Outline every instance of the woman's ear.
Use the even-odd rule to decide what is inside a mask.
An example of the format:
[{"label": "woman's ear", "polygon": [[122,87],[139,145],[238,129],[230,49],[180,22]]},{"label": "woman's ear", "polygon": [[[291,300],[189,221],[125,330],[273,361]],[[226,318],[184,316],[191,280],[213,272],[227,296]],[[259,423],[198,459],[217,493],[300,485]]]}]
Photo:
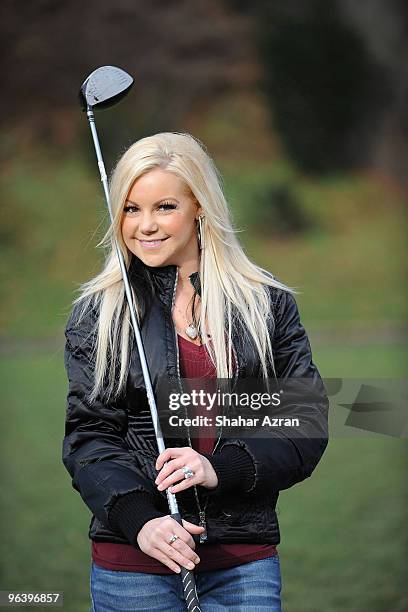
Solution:
[{"label": "woman's ear", "polygon": [[197,200],[195,200],[196,210],[196,219],[203,214],[203,210],[201,206]]}]

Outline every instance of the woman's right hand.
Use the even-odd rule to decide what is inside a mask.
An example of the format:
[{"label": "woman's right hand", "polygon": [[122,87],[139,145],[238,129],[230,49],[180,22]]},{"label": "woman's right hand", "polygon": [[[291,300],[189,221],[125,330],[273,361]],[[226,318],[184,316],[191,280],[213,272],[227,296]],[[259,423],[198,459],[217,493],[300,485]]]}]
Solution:
[{"label": "woman's right hand", "polygon": [[[195,542],[190,534],[201,534],[205,528],[182,519],[182,526],[168,514],[166,516],[153,519],[147,522],[138,533],[137,540],[138,545],[143,552],[156,559],[172,570],[177,573],[181,571],[179,566],[183,566],[189,570],[193,570],[195,566],[200,560],[198,556],[194,551],[195,547]],[[177,535],[178,539],[171,544],[168,543],[173,534]]]}]

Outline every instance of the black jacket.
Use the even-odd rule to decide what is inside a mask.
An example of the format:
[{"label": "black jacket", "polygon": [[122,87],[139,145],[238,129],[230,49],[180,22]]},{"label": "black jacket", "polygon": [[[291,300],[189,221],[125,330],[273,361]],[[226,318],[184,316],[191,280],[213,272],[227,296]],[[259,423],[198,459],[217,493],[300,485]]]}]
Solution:
[{"label": "black jacket", "polygon": [[[74,307],[66,327],[65,365],[69,381],[65,436],[63,443],[63,462],[71,476],[73,485],[93,514],[88,536],[96,541],[136,544],[137,533],[147,521],[169,513],[165,491],[159,492],[154,482],[158,473],[154,467],[158,451],[144,387],[144,383],[135,341],[132,346],[130,366],[125,393],[115,402],[97,401],[89,404],[87,397],[92,387],[93,348],[98,315],[91,309],[79,325],[75,326],[76,312]],[[281,379],[293,378],[311,379],[320,389],[318,401],[311,406],[301,399],[296,407],[319,435],[289,438],[279,428],[267,438],[223,438],[221,428],[212,455],[207,455],[218,476],[218,486],[211,490],[198,485],[176,495],[182,517],[197,524],[201,521],[206,525],[207,542],[279,544],[279,528],[275,508],[280,490],[286,489],[310,476],[327,446],[327,396],[317,369],[313,363],[309,341],[300,320],[295,298],[286,291],[270,287],[271,305],[274,322],[269,324],[276,374]],[[171,312],[176,288],[178,272],[176,266],[157,268],[146,267],[138,258],[133,257],[129,270],[130,281],[139,299],[143,298],[141,332],[154,391],[161,376],[174,378],[179,376],[177,339]],[[238,378],[260,377],[260,364],[253,349],[236,323],[232,336]],[[166,447],[191,445],[188,431],[185,439],[165,439]],[[200,293],[200,276],[196,273],[189,277],[196,290]]]}]

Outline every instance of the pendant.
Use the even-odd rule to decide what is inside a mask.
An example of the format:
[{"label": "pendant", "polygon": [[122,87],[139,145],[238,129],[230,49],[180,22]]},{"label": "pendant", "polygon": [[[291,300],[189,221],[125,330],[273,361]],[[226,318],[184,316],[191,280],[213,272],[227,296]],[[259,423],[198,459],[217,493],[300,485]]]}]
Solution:
[{"label": "pendant", "polygon": [[192,324],[190,324],[185,330],[186,335],[189,337],[193,340],[194,340],[197,338],[198,334],[197,328]]}]

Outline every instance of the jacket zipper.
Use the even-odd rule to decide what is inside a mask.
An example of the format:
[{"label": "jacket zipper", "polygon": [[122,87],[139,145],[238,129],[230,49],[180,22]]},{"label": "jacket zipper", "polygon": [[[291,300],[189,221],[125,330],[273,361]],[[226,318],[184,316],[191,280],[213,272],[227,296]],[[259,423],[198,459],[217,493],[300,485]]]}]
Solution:
[{"label": "jacket zipper", "polygon": [[[200,514],[200,526],[204,526],[205,531],[200,538],[200,543],[203,543],[207,539],[206,526],[206,512],[208,504],[209,499],[208,496],[205,502],[204,509]],[[234,373],[234,377],[238,378],[239,368],[239,364],[236,351],[232,342],[231,344],[234,355],[236,367],[236,376]],[[220,433],[218,438],[211,454],[213,455],[218,445],[222,435],[222,426],[221,424]]]},{"label": "jacket zipper", "polygon": [[[204,532],[199,537],[199,543],[204,543],[207,539],[206,512],[209,498],[206,499],[203,510],[201,507],[197,490],[194,484],[194,491],[199,517],[199,525],[204,527]],[[176,327],[173,323],[176,350],[177,372],[181,393],[183,391],[181,381],[179,362],[179,351]],[[171,310],[173,310],[178,279],[178,266],[176,269],[176,276],[173,291]],[[232,348],[234,355],[236,366],[236,377],[239,377],[239,364],[237,354],[234,346],[232,342]],[[222,431],[223,427],[221,424],[220,432],[213,449],[211,455],[214,455],[222,436]],[[190,427],[187,425],[187,434],[189,446],[192,448],[190,433]],[[187,409],[185,405],[185,415],[187,419],[188,417]]]},{"label": "jacket zipper", "polygon": [[[200,543],[206,540],[206,532],[205,513],[202,509],[200,504],[197,490],[195,485],[193,485],[199,518],[200,520],[199,525],[204,527],[205,531],[200,537]],[[181,382],[181,378],[179,362],[179,351],[177,335],[177,331],[172,320],[174,332],[174,336],[176,351],[177,375],[179,383],[180,391],[183,392]],[[178,279],[178,266],[176,269],[176,276],[173,291],[171,310],[173,310]],[[188,444],[192,448],[191,438],[190,433],[190,428],[191,427],[187,426],[187,430]],[[187,408],[184,406],[186,419],[188,417]]]}]

